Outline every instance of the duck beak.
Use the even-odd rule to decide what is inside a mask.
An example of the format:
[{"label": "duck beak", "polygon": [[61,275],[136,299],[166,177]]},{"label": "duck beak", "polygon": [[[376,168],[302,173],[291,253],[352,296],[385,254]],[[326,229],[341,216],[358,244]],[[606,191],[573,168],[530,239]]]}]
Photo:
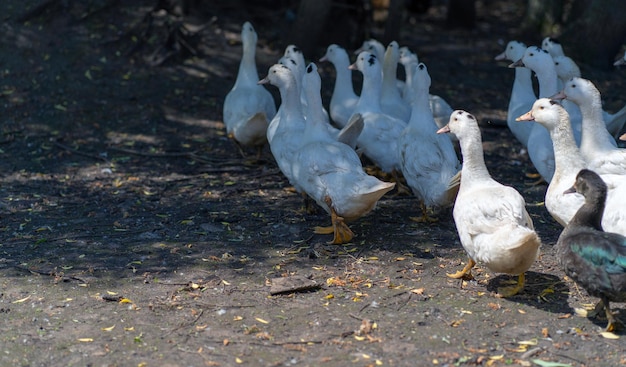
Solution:
[{"label": "duck beak", "polygon": [[624,134],[620,136],[619,139],[619,140],[626,141],[626,134]]},{"label": "duck beak", "polygon": [[561,90],[561,91],[557,93],[550,97],[548,97],[552,100],[556,100],[561,101],[567,98],[566,94],[565,94],[564,90]]},{"label": "duck beak", "polygon": [[448,125],[446,125],[435,132],[438,134],[447,133],[451,132],[450,131],[450,129]]},{"label": "duck beak", "polygon": [[257,84],[262,85],[260,84],[265,84],[269,83],[269,79],[270,78],[266,77],[262,79],[257,82]]},{"label": "duck beak", "polygon": [[513,63],[508,66],[510,68],[521,67],[525,67],[524,63],[523,63],[522,59],[520,59]]},{"label": "duck beak", "polygon": [[520,121],[533,121],[535,120],[532,114],[532,111],[530,111],[526,113],[525,114],[518,117],[515,120],[519,122]]},{"label": "duck beak", "polygon": [[502,61],[506,59],[506,57],[505,52],[501,52],[503,53],[499,54],[496,56],[494,58],[495,61]]},{"label": "duck beak", "polygon": [[354,63],[350,65],[349,64],[348,69],[353,70],[358,70],[356,63]]},{"label": "duck beak", "polygon": [[327,56],[326,55],[322,57],[319,59],[319,62],[324,62],[328,60]]},{"label": "duck beak", "polygon": [[563,194],[568,194],[575,193],[577,192],[575,186],[573,186],[563,192]]}]

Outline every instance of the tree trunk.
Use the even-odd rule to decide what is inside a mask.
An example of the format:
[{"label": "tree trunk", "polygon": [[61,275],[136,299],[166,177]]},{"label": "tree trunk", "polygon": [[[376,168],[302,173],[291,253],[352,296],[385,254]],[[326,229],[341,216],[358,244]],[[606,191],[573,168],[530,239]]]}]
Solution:
[{"label": "tree trunk", "polygon": [[332,0],[301,0],[297,13],[297,18],[293,25],[291,33],[288,37],[289,43],[297,45],[303,51],[304,55],[312,55],[315,51],[321,36],[325,28],[326,22],[332,6]]},{"label": "tree trunk", "polygon": [[622,0],[607,0],[601,1],[579,0],[574,4],[584,10],[579,16],[568,23],[559,37],[565,48],[566,54],[578,62],[607,69],[612,67],[613,60],[626,39],[626,22],[624,22],[624,14],[626,14],[626,2]]},{"label": "tree trunk", "polygon": [[558,27],[561,23],[563,19],[563,0],[528,0],[526,12],[522,27],[524,32],[529,36],[536,38],[539,35],[553,35],[558,31]]}]

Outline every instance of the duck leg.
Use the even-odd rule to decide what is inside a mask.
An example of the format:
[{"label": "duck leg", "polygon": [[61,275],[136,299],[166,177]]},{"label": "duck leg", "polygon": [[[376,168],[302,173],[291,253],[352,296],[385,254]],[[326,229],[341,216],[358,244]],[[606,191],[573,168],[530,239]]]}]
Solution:
[{"label": "duck leg", "polygon": [[422,211],[422,216],[420,217],[409,217],[410,220],[420,223],[433,223],[438,222],[438,218],[432,217],[428,215],[428,209],[424,202],[422,200],[420,203],[420,207]]},{"label": "duck leg", "polygon": [[601,298],[600,302],[595,306],[597,310],[598,306],[602,304],[605,311],[605,314],[608,321],[608,324],[606,328],[606,331],[611,332],[623,328],[623,326],[621,322],[615,318],[610,308],[609,301],[605,298]]},{"label": "duck leg", "polygon": [[396,182],[396,190],[397,195],[411,195],[412,193],[411,189],[408,186],[403,183],[401,179],[402,175],[401,173],[394,169],[393,169],[391,175],[392,173],[392,181]]},{"label": "duck leg", "polygon": [[523,289],[525,281],[525,273],[521,273],[518,278],[517,284],[511,287],[502,287],[498,289],[498,295],[501,297],[510,297],[517,294]]},{"label": "duck leg", "polygon": [[343,217],[339,216],[331,205],[332,203],[330,198],[326,196],[325,201],[330,209],[331,213],[331,221],[332,225],[328,227],[318,227],[320,226],[314,228],[314,233],[319,234],[328,234],[333,233],[334,235],[333,240],[328,244],[342,244],[347,243],[351,241],[354,235],[350,229],[345,222]]},{"label": "duck leg", "polygon": [[448,277],[456,279],[473,279],[473,277],[471,273],[471,269],[476,265],[476,263],[473,259],[469,258],[467,263],[465,267],[460,271],[455,272],[457,273],[451,274],[446,274]]}]

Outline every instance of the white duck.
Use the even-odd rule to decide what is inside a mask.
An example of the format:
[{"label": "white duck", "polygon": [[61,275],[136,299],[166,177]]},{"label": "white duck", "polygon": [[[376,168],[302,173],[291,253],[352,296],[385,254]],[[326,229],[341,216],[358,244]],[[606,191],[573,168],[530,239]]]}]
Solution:
[{"label": "white duck", "polygon": [[507,297],[518,293],[524,286],[524,274],[530,267],[537,257],[541,242],[534,228],[532,220],[525,208],[524,198],[514,188],[500,184],[491,177],[485,165],[480,131],[475,117],[465,111],[457,110],[452,113],[448,125],[440,129],[438,133],[450,132],[457,135],[460,143],[463,160],[460,188],[454,206],[453,215],[462,246],[470,257],[464,269],[448,276],[454,278],[471,277],[471,269],[478,262],[483,263],[491,270],[495,272],[519,275],[517,286],[501,288],[497,292],[502,296]]},{"label": "white duck", "polygon": [[415,69],[412,82],[415,89],[411,115],[408,125],[398,139],[398,146],[402,173],[415,196],[420,200],[422,216],[413,220],[420,221],[435,221],[437,220],[428,216],[427,207],[437,207],[444,208],[452,206],[458,192],[460,164],[453,145],[448,137],[437,134],[438,127],[433,117],[429,102],[429,91],[431,80],[425,65],[421,62]]},{"label": "white duck", "polygon": [[367,51],[375,55],[379,60],[383,60],[385,52],[385,47],[382,43],[375,39],[369,39],[364,41],[360,47],[354,51],[354,55],[359,55],[362,51]]},{"label": "white duck", "polygon": [[[531,75],[531,70],[523,67],[516,67],[514,80],[509,101],[507,115],[507,126],[519,142],[525,147],[527,147],[529,137],[534,124],[520,124],[515,121],[515,118],[528,111],[537,98],[534,91]],[[521,59],[526,51],[527,47],[524,43],[513,40],[507,44],[505,50],[494,58],[497,61],[507,60],[515,62]]]},{"label": "white duck", "polygon": [[243,52],[239,67],[237,78],[234,85],[224,100],[223,109],[223,117],[228,135],[235,139],[240,145],[262,146],[267,141],[266,132],[269,122],[276,115],[276,107],[272,95],[262,86],[257,84],[259,79],[255,59],[256,47],[258,36],[250,22],[245,22],[242,27],[241,36],[243,47]]},{"label": "white duck", "polygon": [[[415,67],[419,64],[418,56],[407,47],[403,46],[399,50],[400,57],[399,62],[404,68],[405,72],[405,83],[402,93],[402,97],[405,102],[410,105],[412,104],[414,97],[412,81],[413,71]],[[438,127],[442,127],[446,125],[449,120],[450,115],[453,111],[452,107],[440,96],[429,94],[429,104],[435,121]],[[456,141],[456,137],[449,135],[451,140]]]},{"label": "white duck", "polygon": [[626,149],[617,148],[615,140],[607,130],[603,120],[601,97],[600,93],[591,81],[576,77],[566,83],[564,89],[551,99],[567,99],[575,103],[579,106],[583,116],[582,131],[582,138],[580,147],[580,151],[587,163],[587,168],[594,171],[599,174],[613,174],[626,175]]},{"label": "white duck", "polygon": [[348,68],[350,64],[349,56],[345,49],[335,44],[328,45],[325,55],[319,61],[328,61],[332,63],[335,69],[336,75],[333,93],[330,102],[330,116],[335,123],[340,127],[344,127],[353,113],[359,98],[354,91],[351,72]]},{"label": "white duck", "polygon": [[[548,130],[553,141],[556,167],[554,176],[548,187],[545,198],[545,204],[546,208],[553,218],[563,226],[566,226],[584,202],[584,198],[580,195],[566,194],[565,191],[570,188],[580,170],[586,167],[586,162],[575,143],[568,113],[558,102],[545,98],[540,98],[534,104],[531,111],[519,117],[517,121],[536,121]],[[602,226],[608,232],[614,232],[626,234],[626,212],[624,208],[626,204],[626,176],[605,174],[601,176],[609,188],[605,211],[602,220]]]},{"label": "white duck", "polygon": [[[353,235],[344,221],[357,219],[372,210],[379,198],[394,187],[394,183],[386,183],[366,174],[355,151],[345,144],[339,142],[330,134],[323,121],[312,116],[308,120],[304,119],[293,72],[284,65],[274,65],[270,69],[267,77],[258,83],[271,83],[279,88],[283,103],[281,120],[270,146],[279,167],[298,191],[306,193],[331,214],[332,220],[333,243],[344,243],[350,241]],[[315,230],[320,233],[332,233],[322,227]]]},{"label": "white duck", "polygon": [[[561,90],[568,81],[575,77],[581,77],[580,69],[572,59],[566,56],[557,56],[553,58],[558,77],[561,83]],[[609,113],[601,108],[602,118],[607,129],[612,136],[617,136],[626,122],[626,106],[625,106],[614,114]]]},{"label": "white duck", "polygon": [[[550,97],[558,92],[558,78],[553,59],[547,51],[535,46],[531,46],[526,49],[523,57],[510,66],[517,67],[521,66],[531,69],[537,76],[539,87],[539,98]],[[546,130],[536,124],[532,128],[528,141],[528,150],[529,156],[535,167],[545,181],[549,183],[554,173],[554,154],[550,137]],[[574,135],[577,143],[580,142],[582,118],[579,108],[571,102],[564,103],[564,105],[570,115],[570,120],[574,130]]]},{"label": "white duck", "polygon": [[365,126],[358,139],[358,148],[384,172],[394,174],[400,170],[400,164],[397,146],[398,138],[406,126],[406,122],[383,113],[380,103],[381,98],[382,76],[380,63],[375,55],[365,50],[359,54],[355,63],[350,65],[350,69],[360,71],[363,75],[363,82],[361,94],[355,112],[362,115]]},{"label": "white duck", "polygon": [[[285,49],[283,57],[278,62],[289,67],[294,74],[300,95],[301,103],[305,106],[304,110],[306,119],[306,106],[307,102],[302,85],[302,78],[304,77],[306,65],[304,56],[300,48],[294,45],[288,45]],[[327,112],[323,106],[321,106],[322,111],[325,121],[329,123],[330,119]]]},{"label": "white duck", "polygon": [[547,37],[542,40],[541,48],[547,51],[552,57],[561,56],[565,56],[562,45],[561,44],[557,39],[551,37]]},{"label": "white duck", "polygon": [[257,83],[262,84],[269,83],[279,88],[281,99],[281,104],[279,111],[271,122],[267,132],[267,136],[271,151],[281,171],[298,192],[303,192],[302,188],[294,178],[292,170],[293,164],[293,160],[297,150],[301,149],[303,136],[306,124],[302,110],[302,105],[295,77],[292,71],[286,66],[282,64],[277,64],[270,67],[267,76]]},{"label": "white duck", "polygon": [[320,93],[321,87],[321,79],[317,67],[314,63],[310,63],[307,67],[303,80],[303,89],[307,104],[305,108],[306,120],[312,119],[319,122],[315,126],[321,126],[325,129],[328,136],[355,149],[359,136],[362,131],[364,126],[362,118],[357,119],[355,118],[349,120],[341,130],[335,128],[328,123],[322,109],[322,101]]},{"label": "white duck", "polygon": [[399,60],[399,47],[397,41],[392,41],[387,47],[384,55],[383,68],[383,81],[381,95],[381,107],[383,111],[388,114],[404,121],[408,121],[410,117],[411,111],[410,105],[403,100],[401,92],[397,85],[397,68]]}]

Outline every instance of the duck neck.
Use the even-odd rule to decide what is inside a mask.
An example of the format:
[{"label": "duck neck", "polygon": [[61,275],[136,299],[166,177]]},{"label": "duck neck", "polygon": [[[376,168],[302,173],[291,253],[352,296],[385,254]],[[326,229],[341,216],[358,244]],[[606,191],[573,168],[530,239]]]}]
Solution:
[{"label": "duck neck", "polygon": [[345,95],[356,96],[353,88],[352,75],[352,71],[348,68],[350,63],[347,55],[337,58],[333,63],[335,67],[336,73],[336,78],[334,88],[333,95],[337,94],[338,95],[342,94]]},{"label": "duck neck", "polygon": [[464,139],[460,140],[460,144],[463,160],[461,178],[462,176],[462,182],[478,182],[492,179],[487,169],[484,158],[484,154],[482,144],[482,140],[480,135],[480,131],[477,131],[475,139]]},{"label": "duck neck", "polygon": [[396,86],[397,62],[391,59],[391,55],[390,57],[386,57],[383,66],[383,77],[382,88],[385,93],[393,93],[394,91],[398,91]]},{"label": "duck neck", "polygon": [[524,90],[529,91],[534,94],[532,80],[532,70],[522,67],[515,67],[515,77],[513,87],[514,90]]},{"label": "duck neck", "polygon": [[236,84],[242,83],[243,84],[256,84],[259,79],[255,60],[256,44],[250,42],[244,41],[243,46],[243,52],[239,67],[237,79]]},{"label": "duck neck", "polygon": [[563,115],[565,112],[560,115],[562,120],[560,124],[549,131],[552,140],[555,160],[555,171],[568,170],[570,169],[579,170],[585,167],[585,162],[576,144],[570,122],[568,117]]},{"label": "duck neck", "polygon": [[606,196],[593,198],[586,198],[585,202],[579,209],[567,226],[573,228],[582,226],[585,227],[590,227],[599,231],[603,231],[601,222],[605,206]]},{"label": "duck neck", "polygon": [[283,87],[279,88],[281,99],[281,108],[283,113],[286,120],[290,120],[295,118],[299,119],[303,119],[303,113],[297,86],[294,78],[290,78],[289,80]]},{"label": "duck neck", "polygon": [[556,71],[554,67],[547,67],[535,72],[537,75],[539,87],[539,98],[547,98],[557,93],[558,91],[558,79]]},{"label": "duck neck", "polygon": [[[412,108],[411,117],[409,121],[409,125],[413,127],[417,127],[422,125],[432,120],[432,113],[430,109],[429,93],[429,89],[420,88],[415,89],[414,97],[412,101]],[[427,115],[430,114],[430,119],[424,118],[429,116]]]},{"label": "duck neck", "polygon": [[580,149],[584,154],[587,152],[596,152],[610,147],[614,148],[614,140],[606,128],[603,117],[601,101],[599,96],[595,96],[591,99],[588,99],[584,101],[579,105],[582,116],[582,132]]},{"label": "duck neck", "polygon": [[364,112],[380,112],[380,105],[382,81],[382,76],[380,72],[375,72],[368,75],[364,75],[361,94],[357,106],[357,110]]}]

